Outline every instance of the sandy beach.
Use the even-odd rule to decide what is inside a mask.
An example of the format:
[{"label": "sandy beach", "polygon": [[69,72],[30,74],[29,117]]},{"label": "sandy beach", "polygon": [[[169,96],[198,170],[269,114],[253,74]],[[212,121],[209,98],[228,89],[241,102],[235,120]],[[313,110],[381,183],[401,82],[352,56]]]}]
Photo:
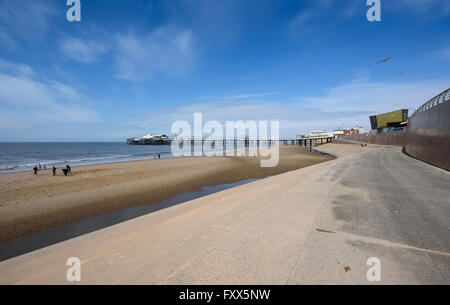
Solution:
[{"label": "sandy beach", "polygon": [[78,167],[73,169],[73,176],[64,177],[59,169],[57,177],[52,177],[51,170],[41,171],[37,177],[30,172],[0,174],[0,242],[6,242],[36,232],[66,224],[86,217],[132,206],[153,204],[185,192],[199,191],[203,186],[210,186],[236,182],[249,179],[268,177],[330,160],[333,158],[309,152],[305,148],[293,147],[280,147],[280,164],[273,168],[260,168],[260,159],[251,157],[175,158],[171,159],[136,161]]}]

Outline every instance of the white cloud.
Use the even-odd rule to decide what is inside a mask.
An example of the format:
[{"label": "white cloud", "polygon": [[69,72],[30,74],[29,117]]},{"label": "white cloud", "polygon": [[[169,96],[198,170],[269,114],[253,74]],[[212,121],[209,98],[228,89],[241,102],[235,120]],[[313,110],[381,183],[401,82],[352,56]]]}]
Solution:
[{"label": "white cloud", "polygon": [[39,41],[43,39],[50,28],[50,18],[56,14],[57,12],[48,1],[22,0],[4,0],[0,2],[0,46],[7,49],[12,50],[16,48],[20,41]]},{"label": "white cloud", "polygon": [[282,93],[280,92],[267,92],[265,93],[255,93],[239,94],[229,97],[229,99],[240,100],[244,99],[257,98],[265,97],[270,96],[276,95]]},{"label": "white cloud", "polygon": [[127,34],[122,33],[114,35],[112,41],[99,36],[97,39],[85,40],[69,37],[65,38],[60,44],[60,48],[65,55],[71,59],[83,63],[93,63],[99,60],[102,55],[112,55],[116,72],[115,76],[119,79],[135,81],[142,81],[154,78],[160,76],[176,76],[184,73],[191,65],[194,59],[193,46],[193,34],[191,30],[186,30],[180,29],[174,26],[162,26],[150,32],[137,34],[130,30]]},{"label": "white cloud", "polygon": [[430,56],[436,58],[444,60],[450,62],[450,46],[448,46],[441,49],[430,53]]},{"label": "white cloud", "polygon": [[299,101],[311,107],[319,107],[333,111],[338,109],[343,111],[356,110],[370,111],[376,113],[386,112],[400,108],[414,110],[422,104],[443,90],[447,89],[450,79],[437,79],[423,80],[404,82],[371,82],[366,79],[357,79],[344,84],[328,89],[324,96],[316,97],[303,97]]},{"label": "white cloud", "polygon": [[160,75],[170,76],[177,75],[184,72],[191,65],[193,58],[193,35],[191,30],[183,30],[170,26],[165,26],[159,28],[148,34],[138,36],[131,31],[125,35],[117,35],[117,44],[115,52],[115,56],[117,67],[117,76],[120,79],[135,80],[143,80]]},{"label": "white cloud", "polygon": [[297,37],[302,37],[307,36],[321,32],[327,32],[329,31],[324,29],[332,27],[337,22],[335,21],[343,18],[347,19],[358,15],[359,12],[363,17],[366,12],[365,1],[362,2],[353,0],[316,0],[308,2],[309,6],[301,9],[289,22],[289,29],[292,34]]},{"label": "white cloud", "polygon": [[244,104],[238,102],[222,101],[214,101],[216,102],[200,103],[171,108],[162,109],[154,113],[149,113],[147,117],[143,117],[138,121],[128,122],[132,125],[141,127],[144,134],[146,131],[155,132],[166,132],[171,129],[171,124],[179,120],[184,120],[192,123],[194,112],[203,113],[204,121],[215,120],[224,123],[227,121],[236,121],[240,120],[247,121],[251,120],[280,121],[281,134],[285,136],[292,136],[310,129],[333,129],[344,119],[353,121],[356,116],[361,116],[367,112],[361,111],[329,111],[325,109],[309,107],[304,107],[290,103],[280,103],[248,102]]},{"label": "white cloud", "polygon": [[98,60],[100,56],[107,52],[109,47],[107,43],[103,42],[96,41],[90,40],[82,40],[70,37],[63,40],[60,46],[63,53],[70,58],[76,61],[83,63],[92,63]]},{"label": "white cloud", "polygon": [[214,99],[219,100],[245,100],[265,97],[278,95],[282,93],[282,92],[277,91],[279,92],[273,92],[253,93],[242,93],[223,97],[206,96],[198,98],[201,100],[205,100],[206,99],[210,100]]},{"label": "white cloud", "polygon": [[299,27],[305,26],[308,23],[315,20],[319,15],[320,17],[320,9],[308,9],[300,11],[291,21],[290,27],[297,29]]},{"label": "white cloud", "polygon": [[368,7],[364,7],[365,3],[364,1],[352,1],[347,5],[342,8],[341,13],[345,18],[351,18],[355,16],[361,15],[365,15],[364,14]]},{"label": "white cloud", "polygon": [[407,11],[416,15],[431,15],[435,18],[439,18],[450,14],[450,2],[446,0],[397,0],[395,1],[390,1],[386,3],[387,9],[401,11]]},{"label": "white cloud", "polygon": [[330,88],[322,96],[302,97],[295,102],[247,102],[243,104],[237,101],[214,101],[206,103],[199,103],[164,109],[151,113],[137,121],[128,122],[128,124],[142,128],[142,133],[149,132],[167,132],[170,128],[172,123],[178,120],[192,121],[194,112],[202,112],[205,120],[216,120],[223,123],[228,120],[234,121],[239,120],[276,120],[280,121],[281,136],[293,136],[299,133],[304,133],[310,130],[332,130],[343,124],[347,127],[351,127],[356,124],[361,125],[367,129],[370,127],[369,116],[398,109],[408,109],[412,111],[440,92],[447,89],[450,79],[443,79],[390,83],[384,83],[370,82],[367,78],[355,80]]},{"label": "white cloud", "polygon": [[76,101],[80,101],[83,99],[82,98],[78,92],[78,91],[74,89],[74,88],[64,84],[54,81],[50,81],[48,85],[49,86],[54,89],[56,93],[67,100]]},{"label": "white cloud", "polygon": [[[34,80],[31,76],[33,75],[31,67],[21,64],[11,63],[1,59],[0,66],[10,71],[0,72],[0,104],[4,120],[1,127],[2,129],[15,126],[28,126],[36,131],[41,123],[74,122],[85,122],[95,120],[96,116],[95,112],[85,106],[83,97],[73,87],[54,81],[43,82]],[[19,72],[14,73],[13,68],[16,67]],[[5,115],[10,119],[6,120]]]},{"label": "white cloud", "polygon": [[308,8],[304,9],[297,13],[295,17],[290,20],[289,25],[289,30],[297,37],[302,37],[313,33],[318,31],[318,30],[322,25],[318,21],[327,10],[328,8],[321,5],[317,7]]},{"label": "white cloud", "polygon": [[0,60],[0,71],[3,71],[17,75],[29,76],[33,76],[34,74],[34,70],[29,66],[28,65],[19,63],[19,64],[14,63],[1,59]]},{"label": "white cloud", "polygon": [[15,39],[10,35],[6,27],[5,27],[0,24],[0,45],[3,48],[10,50],[12,50],[16,49],[18,44],[17,43]]},{"label": "white cloud", "polygon": [[[310,5],[302,9],[289,21],[289,30],[297,37],[309,36],[322,32],[327,32],[324,28],[331,28],[336,21],[343,18],[346,19],[360,16],[361,18],[365,17],[368,7],[365,0],[314,0],[307,3]],[[422,21],[430,21],[442,18],[450,15],[450,1],[446,0],[396,0],[388,1],[382,0],[382,9],[393,14],[400,15],[414,16]]]},{"label": "white cloud", "polygon": [[[12,141],[15,137],[16,133],[18,130],[22,130],[26,128],[26,124],[22,118],[18,117],[16,112],[7,111],[3,109],[0,113],[0,130],[2,135],[7,137],[10,132],[12,135],[11,139]],[[0,140],[4,140],[3,137]]]}]

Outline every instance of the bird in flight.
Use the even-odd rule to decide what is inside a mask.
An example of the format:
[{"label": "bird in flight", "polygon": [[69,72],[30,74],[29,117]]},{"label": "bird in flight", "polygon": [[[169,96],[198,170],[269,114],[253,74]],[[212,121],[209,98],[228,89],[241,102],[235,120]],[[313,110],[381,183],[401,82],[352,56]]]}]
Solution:
[{"label": "bird in flight", "polygon": [[393,58],[394,57],[388,57],[384,59],[378,61],[377,64],[379,64],[387,62]]},{"label": "bird in flight", "polygon": [[396,75],[401,75],[405,73],[402,72],[396,72]]}]

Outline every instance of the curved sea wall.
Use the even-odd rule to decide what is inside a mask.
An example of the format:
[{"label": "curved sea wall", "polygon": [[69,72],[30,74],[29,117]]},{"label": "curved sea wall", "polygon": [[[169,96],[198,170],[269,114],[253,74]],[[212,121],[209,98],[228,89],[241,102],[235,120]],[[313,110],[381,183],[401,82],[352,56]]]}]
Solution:
[{"label": "curved sea wall", "polygon": [[450,89],[448,89],[432,99],[420,107],[411,117],[408,124],[407,135],[407,139],[405,147],[406,153],[416,158],[445,169],[450,170]]},{"label": "curved sea wall", "polygon": [[450,171],[450,89],[447,89],[417,109],[415,113],[409,118],[408,128],[404,131],[379,135],[356,135],[346,136],[345,139],[353,140],[372,144],[404,146],[406,154],[428,163]]},{"label": "curved sea wall", "polygon": [[[370,135],[366,134],[356,135],[349,135],[342,138],[346,139],[366,143],[381,145],[385,145],[404,146],[406,145],[406,131],[402,132],[398,132],[386,134],[378,135]],[[340,138],[339,138],[334,141],[338,143]]]}]

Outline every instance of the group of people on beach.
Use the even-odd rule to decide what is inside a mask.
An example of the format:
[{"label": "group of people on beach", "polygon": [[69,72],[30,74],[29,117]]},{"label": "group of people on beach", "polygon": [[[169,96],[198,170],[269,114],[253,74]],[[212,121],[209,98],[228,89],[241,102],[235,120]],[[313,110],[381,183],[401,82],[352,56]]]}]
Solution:
[{"label": "group of people on beach", "polygon": [[[65,177],[66,176],[72,175],[72,170],[70,166],[68,165],[66,165],[66,167],[61,169]],[[46,170],[46,166],[41,166],[41,164],[38,164],[40,165],[34,167],[33,170],[34,175],[36,175],[37,176],[40,170]],[[53,176],[57,176],[57,169],[54,165],[52,169]],[[161,154],[157,154],[155,157],[158,159],[161,159]]]},{"label": "group of people on beach", "polygon": [[[65,177],[66,176],[72,175],[72,170],[70,166],[68,165],[66,165],[66,168],[61,169]],[[34,175],[38,175],[38,172],[43,169],[40,163],[39,166],[35,166],[33,169]],[[52,169],[53,176],[57,176],[57,169],[54,165]],[[44,171],[46,169],[45,165],[44,167]]]}]

